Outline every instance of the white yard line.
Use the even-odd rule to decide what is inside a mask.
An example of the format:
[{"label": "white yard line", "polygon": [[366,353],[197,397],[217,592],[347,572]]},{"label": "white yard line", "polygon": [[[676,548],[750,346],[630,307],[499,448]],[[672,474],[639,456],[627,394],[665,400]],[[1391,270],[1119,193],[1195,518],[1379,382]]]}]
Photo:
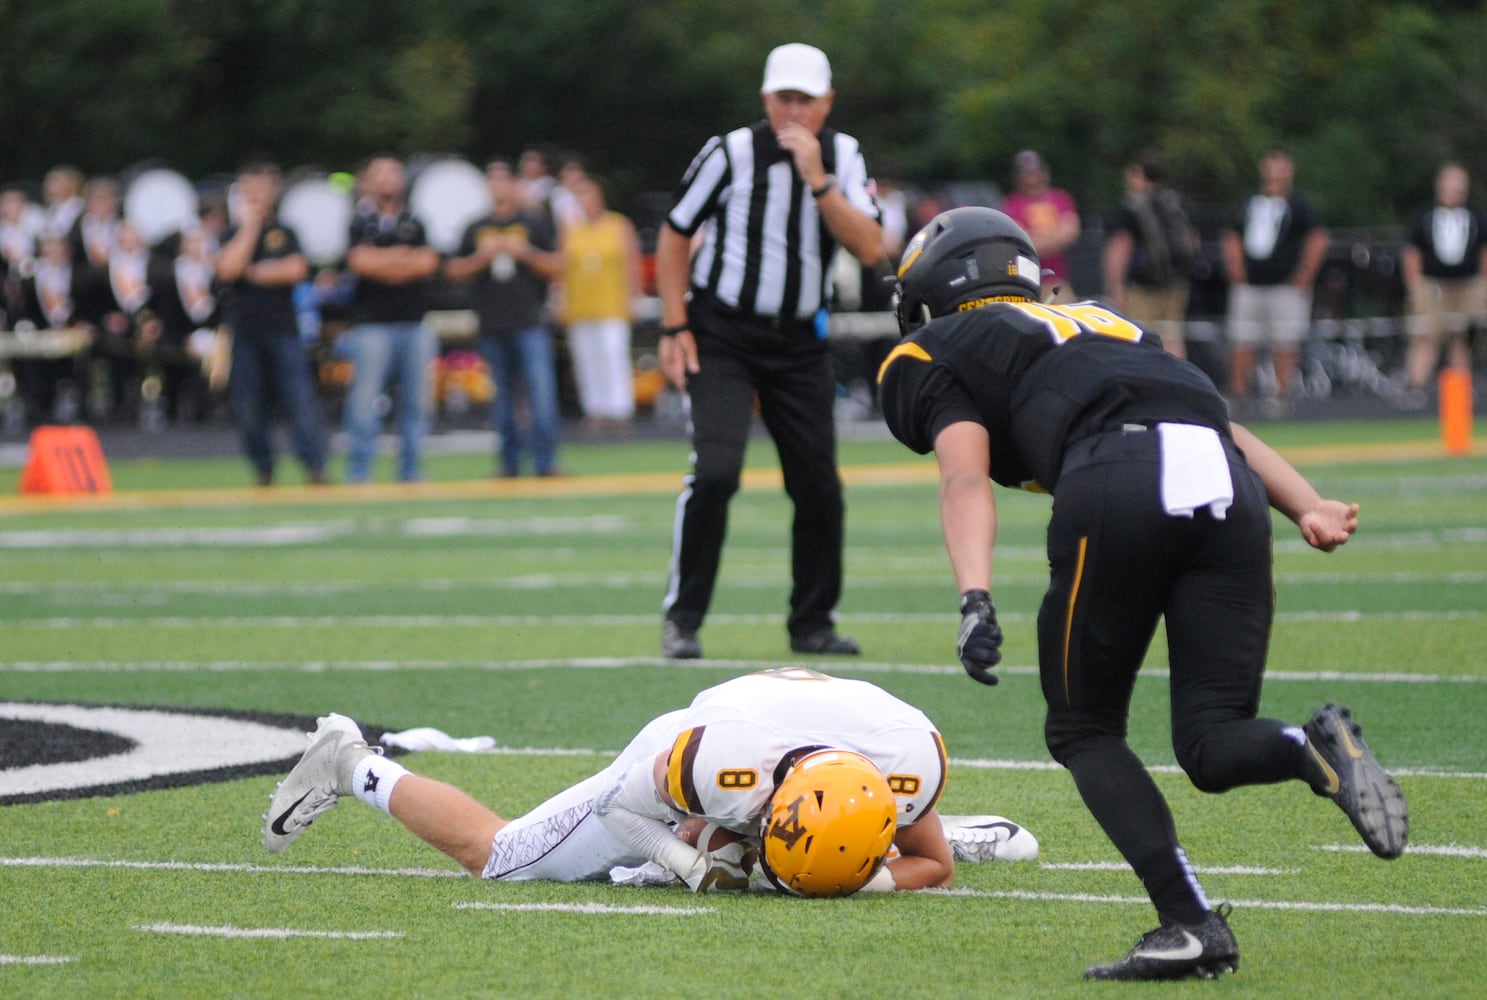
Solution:
[{"label": "white yard line", "polygon": [[[173,672],[244,672],[286,670],[305,673],[446,670],[512,671],[566,669],[620,669],[639,666],[660,666],[683,670],[759,670],[791,666],[821,667],[820,661],[745,660],[712,658],[692,661],[677,661],[651,657],[576,657],[502,661],[480,660],[427,660],[269,661],[247,660],[205,661],[147,661],[69,660],[0,662],[0,673],[71,673],[80,672],[125,673],[150,671]],[[1268,670],[1265,678],[1271,682],[1299,682],[1330,681],[1369,684],[1487,684],[1487,675],[1448,675],[1395,672],[1298,671]],[[959,666],[863,661],[843,661],[836,667],[841,673],[858,674],[958,675],[963,672]],[[1037,676],[1036,666],[1004,664],[997,668],[1002,676]],[[1149,679],[1164,679],[1170,674],[1164,667],[1143,668],[1141,675]]]},{"label": "white yard line", "polygon": [[452,869],[408,868],[381,869],[352,866],[339,867],[264,865],[222,863],[195,863],[168,861],[113,860],[72,857],[0,857],[0,867],[35,868],[89,868],[265,874],[318,874],[431,878],[468,878],[464,871]]},{"label": "white yard line", "polygon": [[[1248,909],[1351,913],[1378,913],[1407,916],[1487,917],[1487,907],[1451,907],[1360,902],[1336,902],[1229,899],[1236,908]],[[945,890],[925,890],[932,893],[979,898],[992,898],[1041,902],[1068,902],[1151,906],[1149,897],[1074,893],[1053,893],[1018,890],[981,890],[960,888]]]},{"label": "white yard line", "polygon": [[458,910],[475,910],[525,912],[554,912],[590,915],[633,915],[690,916],[715,912],[715,907],[683,906],[674,907],[643,905],[632,906],[589,903],[568,904],[556,903],[507,903],[459,902],[452,905]]},{"label": "white yard line", "polygon": [[[230,873],[265,872],[312,874],[358,874],[426,877],[451,875],[463,877],[462,873],[411,869],[362,869],[118,861],[77,858],[0,858],[0,866],[41,867],[91,867],[205,871]],[[1236,907],[1259,909],[1354,913],[1380,913],[1411,916],[1450,916],[1487,917],[1487,907],[1458,907],[1365,902],[1341,902],[1231,899]],[[589,903],[564,904],[542,903],[459,902],[452,904],[456,909],[505,911],[542,911],[593,914],[682,915],[712,912],[710,907],[623,906]],[[322,937],[371,938],[402,937],[402,931],[312,931],[271,928],[208,927],[159,923],[138,928],[150,932],[230,937]],[[945,890],[926,890],[924,894],[1036,901],[1151,905],[1145,896],[956,888]],[[1286,870],[1204,868],[1205,874],[1291,874]],[[1105,862],[1058,866],[1061,870],[1107,870]],[[1423,847],[1411,846],[1410,853],[1443,853]],[[1124,865],[1109,864],[1108,870],[1124,869]]]},{"label": "white yard line", "polygon": [[[50,630],[138,628],[153,629],[286,628],[366,628],[371,627],[445,629],[455,627],[612,626],[658,626],[659,617],[653,614],[454,614],[280,615],[189,616],[185,615],[7,617],[6,627]],[[1476,608],[1452,610],[1412,610],[1385,612],[1350,610],[1284,612],[1276,614],[1276,622],[1327,623],[1342,624],[1449,621],[1477,621],[1487,616],[1487,611]],[[904,624],[938,624],[948,622],[952,616],[941,612],[911,613],[847,612],[836,616],[843,623]],[[782,614],[719,614],[709,615],[709,624],[780,625],[786,620]],[[1036,616],[1033,612],[998,612],[1000,622],[1032,623]]]},{"label": "white yard line", "polygon": [[[572,586],[592,590],[608,589],[627,590],[640,585],[664,586],[665,572],[635,572],[595,573],[575,571],[564,573],[538,573],[499,578],[433,578],[379,581],[357,580],[284,582],[215,580],[96,580],[0,581],[0,594],[59,598],[95,603],[113,593],[121,600],[138,600],[141,593],[153,593],[251,597],[325,597],[372,592],[382,594],[407,591],[440,593],[497,590],[541,590]],[[1424,584],[1471,586],[1487,583],[1487,571],[1341,573],[1323,572],[1276,573],[1276,582],[1283,585],[1381,585],[1394,586]],[[900,588],[909,583],[941,583],[945,577],[944,568],[937,565],[915,573],[852,574],[852,587]],[[746,575],[734,574],[727,577],[728,586],[753,588],[778,587],[787,582],[780,574]],[[998,586],[1047,586],[1047,574],[997,574]]]},{"label": "white yard line", "polygon": [[632,529],[628,519],[611,515],[521,518],[511,519],[457,517],[367,521],[339,520],[252,525],[181,528],[51,529],[0,531],[0,550],[36,550],[122,548],[216,548],[312,545],[363,535],[382,537],[528,537],[532,536],[618,534]]},{"label": "white yard line", "polygon": [[75,959],[71,956],[43,955],[26,955],[0,954],[0,966],[12,965],[31,966],[37,966],[60,965],[68,963]]},{"label": "white yard line", "polygon": [[[1275,876],[1301,874],[1302,868],[1273,868],[1250,866],[1212,866],[1200,865],[1196,867],[1200,875],[1222,875]],[[1108,862],[1038,863],[1039,869],[1053,871],[1077,871],[1130,872],[1130,867],[1125,862]]]},{"label": "white yard line", "polygon": [[208,926],[166,923],[139,925],[138,930],[149,933],[247,939],[285,939],[304,938],[358,940],[381,940],[402,938],[406,935],[401,931],[343,931],[311,930],[288,928],[247,928],[228,926]]},{"label": "white yard line", "polygon": [[[1407,853],[1413,856],[1432,856],[1477,859],[1487,859],[1487,848],[1474,847],[1459,845],[1422,845],[1410,844],[1407,848]],[[1355,853],[1370,853],[1368,848],[1361,844],[1332,844],[1318,846],[1318,850],[1332,852]]]}]

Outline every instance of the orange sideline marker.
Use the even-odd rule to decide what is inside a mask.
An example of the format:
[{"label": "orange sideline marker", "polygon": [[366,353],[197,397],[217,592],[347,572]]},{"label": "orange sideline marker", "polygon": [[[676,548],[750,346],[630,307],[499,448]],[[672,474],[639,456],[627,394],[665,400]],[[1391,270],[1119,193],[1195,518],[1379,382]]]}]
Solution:
[{"label": "orange sideline marker", "polygon": [[1439,392],[1439,414],[1443,444],[1449,455],[1464,455],[1470,453],[1473,415],[1472,406],[1472,381],[1469,373],[1452,369],[1441,371],[1438,384]]},{"label": "orange sideline marker", "polygon": [[24,494],[106,494],[112,491],[112,483],[97,435],[90,427],[44,426],[35,429],[31,435],[29,458],[20,476],[19,491]]}]

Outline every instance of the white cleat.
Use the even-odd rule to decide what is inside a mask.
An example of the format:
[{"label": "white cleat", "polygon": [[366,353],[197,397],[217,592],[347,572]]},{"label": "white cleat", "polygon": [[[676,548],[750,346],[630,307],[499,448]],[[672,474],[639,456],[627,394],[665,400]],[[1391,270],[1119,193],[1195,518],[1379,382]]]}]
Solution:
[{"label": "white cleat", "polygon": [[334,806],[340,795],[349,794],[350,778],[357,761],[366,754],[382,752],[367,745],[358,726],[349,718],[333,713],[319,718],[316,730],[308,735],[309,747],[271,796],[269,810],[263,817],[263,845],[269,852],[280,853],[296,840],[314,819]]},{"label": "white cleat", "polygon": [[957,816],[941,815],[941,821],[955,859],[959,861],[1033,861],[1039,856],[1039,843],[1035,836],[1018,824],[999,816],[991,815]]}]

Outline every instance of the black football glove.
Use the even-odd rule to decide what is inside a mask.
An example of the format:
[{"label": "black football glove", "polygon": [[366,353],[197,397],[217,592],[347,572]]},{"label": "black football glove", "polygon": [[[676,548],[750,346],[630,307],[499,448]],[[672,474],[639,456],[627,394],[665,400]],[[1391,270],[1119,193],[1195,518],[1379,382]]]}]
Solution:
[{"label": "black football glove", "polygon": [[997,685],[999,678],[989,670],[1001,661],[1000,647],[1004,636],[997,623],[995,609],[986,590],[968,590],[961,597],[960,608],[962,616],[957,645],[957,653],[966,671],[971,678],[983,684]]}]

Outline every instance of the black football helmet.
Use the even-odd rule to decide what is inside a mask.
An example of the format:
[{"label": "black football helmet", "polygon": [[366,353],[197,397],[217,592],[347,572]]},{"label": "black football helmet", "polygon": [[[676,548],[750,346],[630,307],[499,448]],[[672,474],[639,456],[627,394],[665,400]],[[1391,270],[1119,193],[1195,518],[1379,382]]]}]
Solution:
[{"label": "black football helmet", "polygon": [[938,214],[911,239],[902,257],[898,272],[898,291],[895,311],[901,334],[906,337],[933,319],[992,300],[1040,300],[1042,267],[1029,235],[1006,214],[986,207],[959,207]]}]

